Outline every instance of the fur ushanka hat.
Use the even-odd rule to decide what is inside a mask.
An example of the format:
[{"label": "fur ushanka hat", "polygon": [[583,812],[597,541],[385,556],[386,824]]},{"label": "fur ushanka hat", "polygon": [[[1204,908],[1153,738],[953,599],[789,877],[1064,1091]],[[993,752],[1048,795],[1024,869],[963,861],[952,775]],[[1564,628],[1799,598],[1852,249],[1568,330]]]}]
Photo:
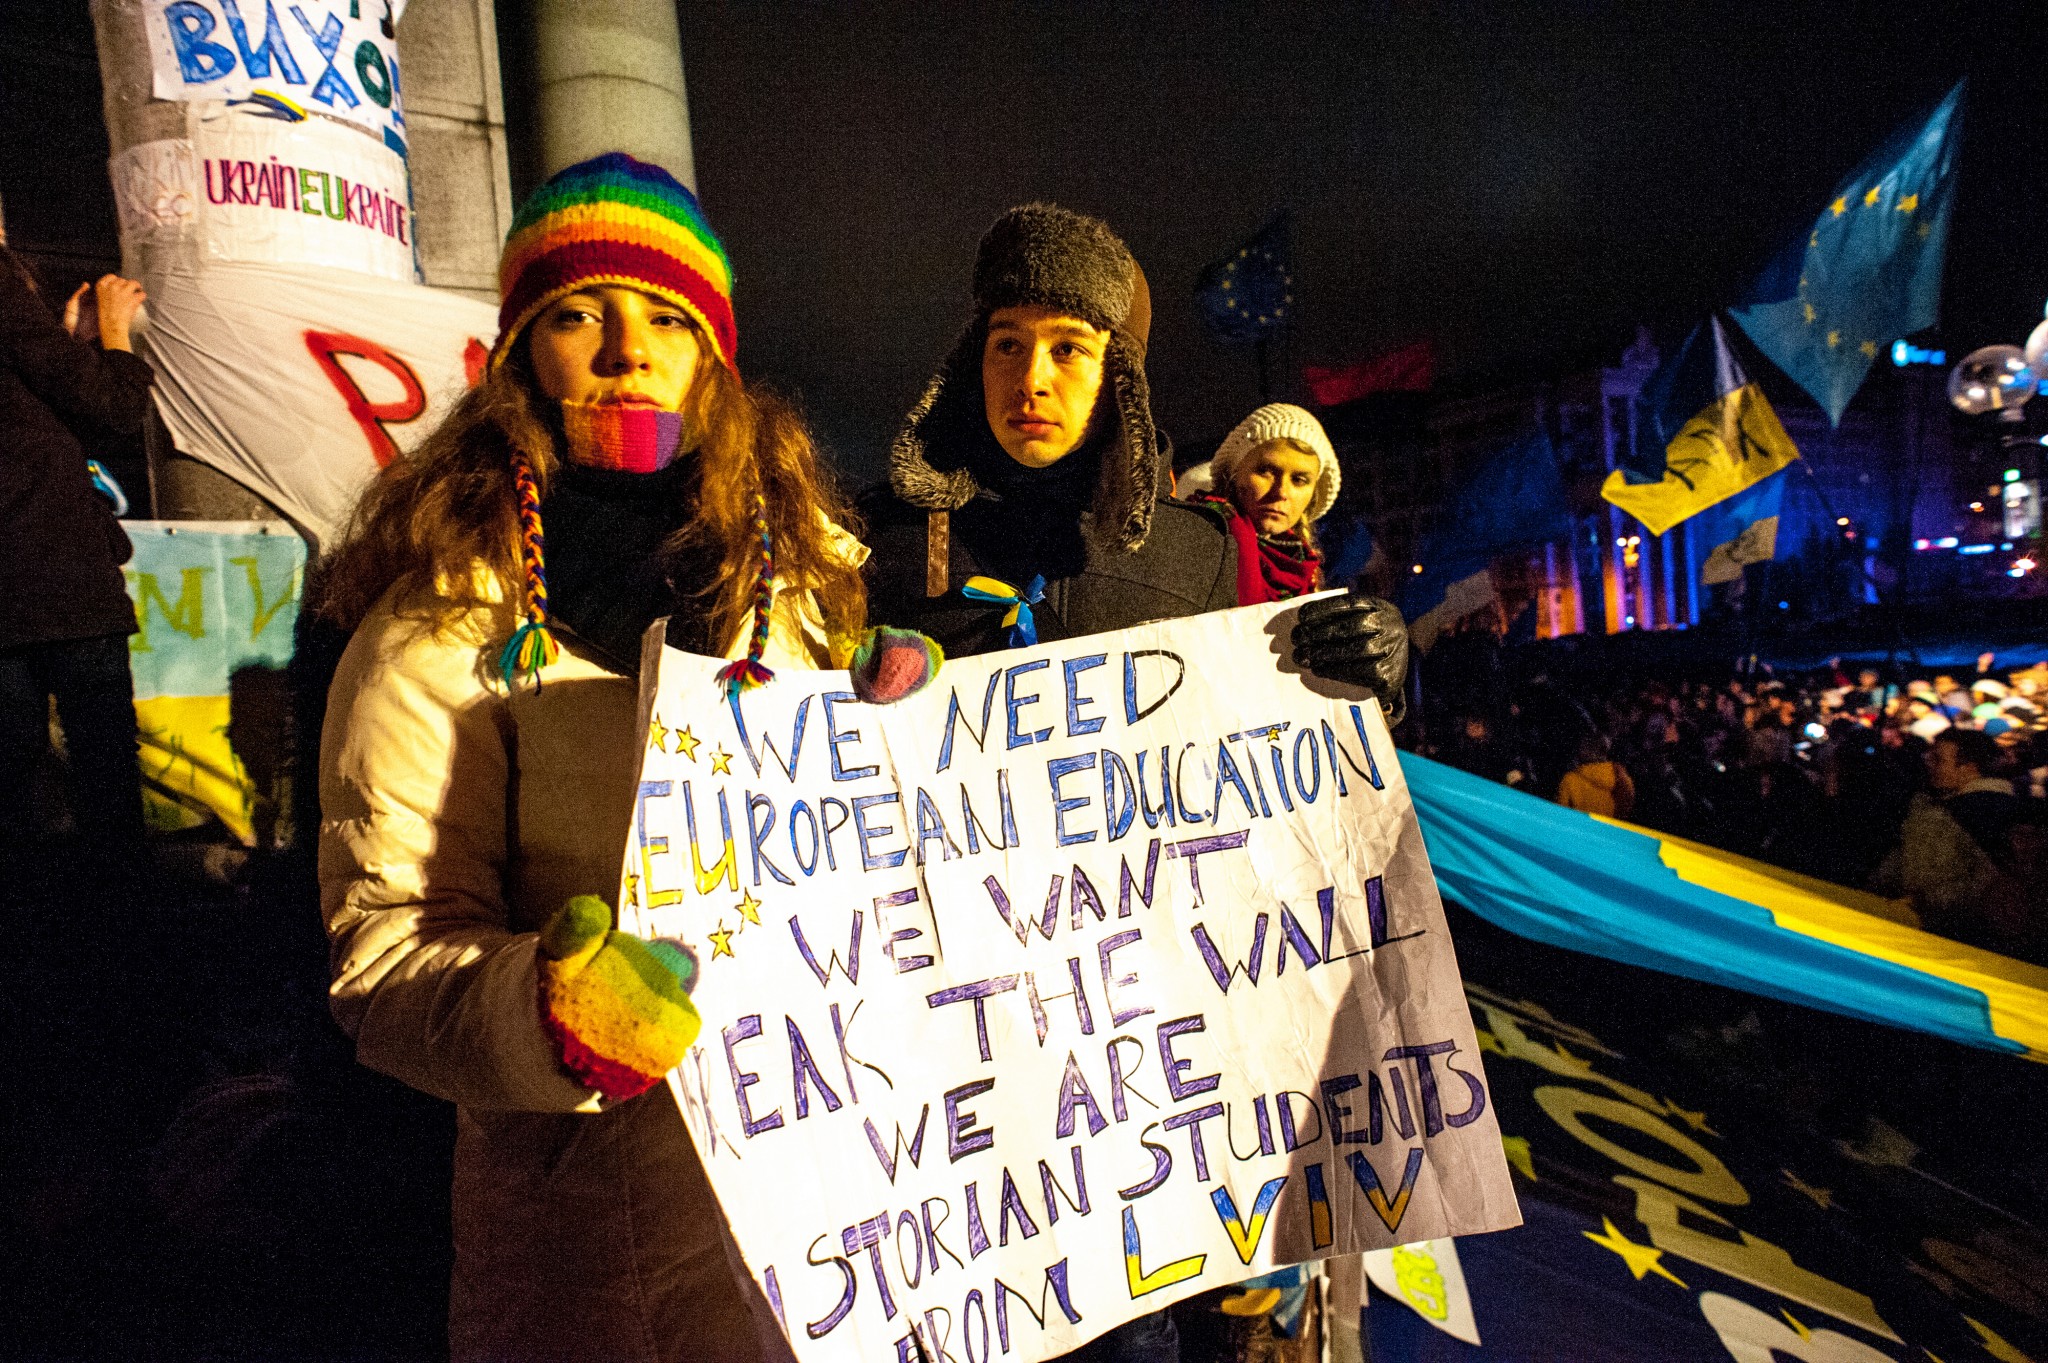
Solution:
[{"label": "fur ushanka hat", "polygon": [[1114,402],[1115,430],[1101,454],[1101,475],[1094,502],[1098,536],[1131,552],[1144,545],[1167,464],[1152,417],[1143,362],[1150,321],[1149,291],[1143,275],[1124,243],[1101,221],[1049,204],[1032,204],[1009,210],[988,229],[979,246],[973,276],[975,316],[909,415],[891,450],[890,478],[893,491],[911,505],[933,512],[957,510],[982,491],[967,462],[971,450],[994,445],[982,396],[981,365],[989,318],[1000,307],[1041,305],[1110,330],[1100,403]]}]

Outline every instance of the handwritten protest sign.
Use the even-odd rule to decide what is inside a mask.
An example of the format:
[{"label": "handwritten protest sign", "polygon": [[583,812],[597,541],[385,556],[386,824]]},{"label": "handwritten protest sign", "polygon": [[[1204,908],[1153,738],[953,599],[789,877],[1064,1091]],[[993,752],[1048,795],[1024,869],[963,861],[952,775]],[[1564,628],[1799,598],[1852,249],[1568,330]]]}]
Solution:
[{"label": "handwritten protest sign", "polygon": [[303,118],[306,113],[323,114],[366,129],[404,154],[404,117],[395,28],[404,8],[403,0],[301,0],[286,6],[264,0],[144,0],[156,99],[176,101],[255,101],[277,116]]},{"label": "handwritten protest sign", "polygon": [[1518,1224],[1517,1212],[1444,918],[1399,767],[1376,706],[1361,693],[1298,674],[1284,658],[1293,605],[1258,607],[949,663],[933,688],[893,708],[857,704],[842,673],[789,672],[729,705],[712,680],[715,662],[663,649],[642,690],[647,746],[620,894],[627,928],[682,940],[700,959],[701,1041],[670,1080],[743,1255],[801,1359],[1046,1359],[1177,1299],[1299,1261]]}]

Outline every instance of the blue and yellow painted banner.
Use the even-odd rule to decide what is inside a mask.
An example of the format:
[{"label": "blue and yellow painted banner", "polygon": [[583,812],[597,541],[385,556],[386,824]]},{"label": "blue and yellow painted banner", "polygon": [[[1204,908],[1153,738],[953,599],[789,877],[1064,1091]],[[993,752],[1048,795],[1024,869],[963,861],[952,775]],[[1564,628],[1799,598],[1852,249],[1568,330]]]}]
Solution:
[{"label": "blue and yellow painted banner", "polygon": [[[283,522],[130,522],[124,523],[136,550],[124,570],[139,628],[129,641],[145,788],[145,814],[151,828],[168,831],[197,826],[212,816],[246,845],[255,845],[266,815],[274,815],[283,793],[254,778],[242,749],[282,749],[280,726],[248,713],[237,719],[232,698],[264,694],[265,701],[244,706],[280,718],[281,674],[292,658],[306,544]],[[257,762],[265,770],[282,764]]]},{"label": "blue and yellow painted banner", "polygon": [[1922,932],[1905,905],[1639,827],[1574,811],[1404,751],[1401,756],[1441,893],[1504,929],[1549,944],[1884,1024],[1908,1027],[1975,1046],[2048,1062],[2048,970]]}]

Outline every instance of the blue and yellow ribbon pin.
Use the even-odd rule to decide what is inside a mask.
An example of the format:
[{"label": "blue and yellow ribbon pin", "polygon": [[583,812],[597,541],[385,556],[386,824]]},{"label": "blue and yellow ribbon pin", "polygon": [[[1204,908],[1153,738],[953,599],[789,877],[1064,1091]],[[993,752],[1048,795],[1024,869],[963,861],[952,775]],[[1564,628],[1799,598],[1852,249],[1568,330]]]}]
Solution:
[{"label": "blue and yellow ribbon pin", "polygon": [[1007,642],[1010,647],[1034,646],[1038,641],[1032,606],[1043,602],[1045,581],[1042,575],[1035,575],[1022,590],[994,578],[983,576],[971,576],[962,587],[962,595],[968,599],[1009,606],[1001,622],[1009,631]]}]

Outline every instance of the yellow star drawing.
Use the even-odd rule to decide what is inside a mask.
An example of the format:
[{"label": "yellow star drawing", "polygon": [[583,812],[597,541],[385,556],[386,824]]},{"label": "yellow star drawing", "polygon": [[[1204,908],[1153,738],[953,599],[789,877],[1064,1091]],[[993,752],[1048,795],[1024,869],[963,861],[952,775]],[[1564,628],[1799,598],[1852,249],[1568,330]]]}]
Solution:
[{"label": "yellow star drawing", "polygon": [[1785,1186],[1813,1201],[1817,1207],[1825,1210],[1834,1206],[1832,1191],[1822,1187],[1809,1184],[1788,1169],[1781,1169],[1781,1178]]},{"label": "yellow star drawing", "polygon": [[1910,214],[1917,208],[1918,202],[1917,193],[1904,195],[1896,205],[1896,211]]},{"label": "yellow star drawing", "polygon": [[744,893],[742,899],[737,906],[737,911],[744,920],[750,924],[759,925],[761,921],[758,911],[761,906],[759,901],[748,892]]},{"label": "yellow star drawing", "polygon": [[649,744],[655,751],[665,751],[665,744],[670,731],[663,726],[657,714],[650,720],[649,737]]},{"label": "yellow star drawing", "polygon": [[674,731],[675,746],[674,751],[694,762],[696,758],[696,750],[701,741],[694,736],[688,726]]},{"label": "yellow star drawing", "polygon": [[1281,727],[1276,723],[1264,731],[1264,735],[1269,742],[1278,742],[1282,733]]},{"label": "yellow star drawing", "polygon": [[716,774],[730,774],[730,763],[732,756],[721,747],[716,747],[711,757],[711,771]]},{"label": "yellow star drawing", "polygon": [[1533,1165],[1533,1158],[1527,1137],[1501,1136],[1505,1154],[1511,1166],[1531,1182],[1538,1181]]},{"label": "yellow star drawing", "polygon": [[1827,342],[1830,348],[1835,348],[1839,346],[1841,338],[1840,331],[1832,330],[1828,333]]},{"label": "yellow star drawing", "polygon": [[1838,217],[1846,212],[1848,206],[1846,197],[1842,197],[1833,202],[1830,207],[1831,214]]},{"label": "yellow star drawing", "polygon": [[1881,194],[1881,185],[1874,185],[1863,197],[1864,206],[1874,206],[1879,202]]},{"label": "yellow star drawing", "polygon": [[1815,308],[1810,302],[1802,303],[1804,320],[1807,324],[1811,324],[1817,319],[1817,313]]},{"label": "yellow star drawing", "polygon": [[1618,1254],[1638,1282],[1648,1273],[1654,1272],[1682,1288],[1686,1287],[1685,1283],[1660,1264],[1663,1250],[1632,1242],[1617,1230],[1610,1219],[1603,1217],[1604,1235],[1582,1232],[1588,1239]]},{"label": "yellow star drawing", "polygon": [[625,878],[625,886],[624,897],[627,904],[638,906],[637,889],[639,877],[635,874],[629,872]]},{"label": "yellow star drawing", "polygon": [[1865,340],[1859,344],[1859,352],[1868,357],[1874,357],[1877,353],[1877,346],[1874,340]]},{"label": "yellow star drawing", "polygon": [[733,932],[722,925],[707,935],[714,946],[713,957],[724,956],[730,957],[734,955],[731,944]]},{"label": "yellow star drawing", "polygon": [[1682,1108],[1667,1098],[1662,1100],[1668,1113],[1682,1119],[1695,1130],[1718,1138],[1719,1133],[1709,1126],[1704,1111],[1695,1112]]}]

